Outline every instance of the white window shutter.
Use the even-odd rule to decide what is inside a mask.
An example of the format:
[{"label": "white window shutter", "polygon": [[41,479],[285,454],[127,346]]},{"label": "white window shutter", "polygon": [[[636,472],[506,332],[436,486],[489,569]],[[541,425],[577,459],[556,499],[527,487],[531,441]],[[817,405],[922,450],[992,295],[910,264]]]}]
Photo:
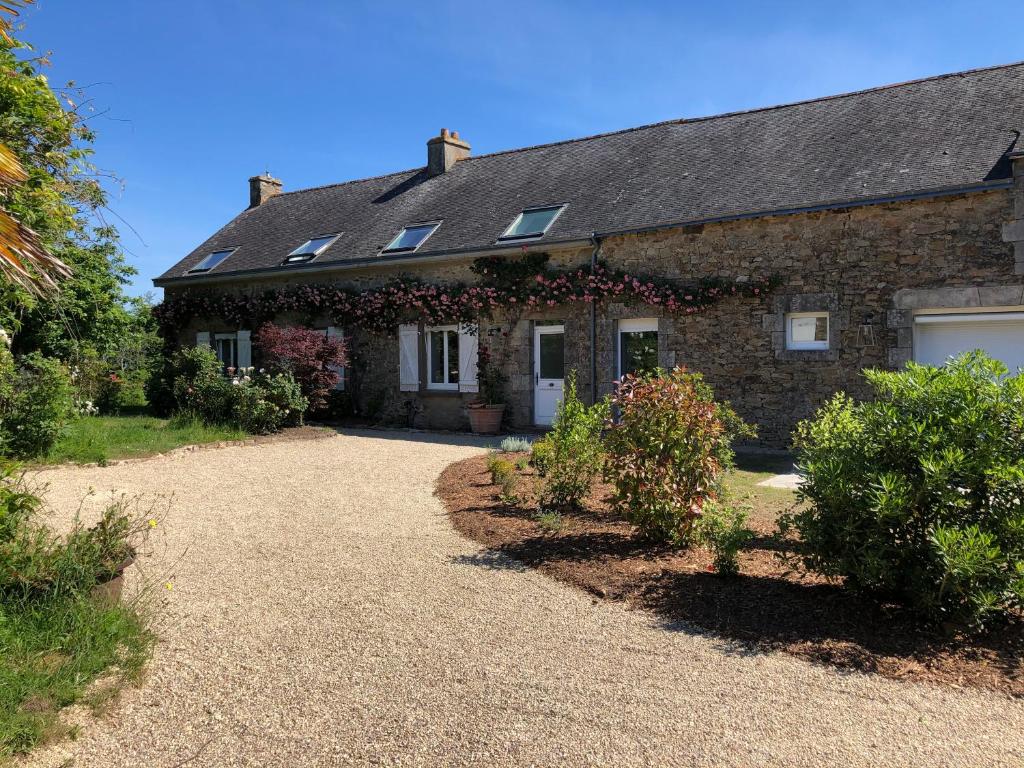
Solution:
[{"label": "white window shutter", "polygon": [[477,326],[462,324],[459,328],[459,392],[478,392],[478,378],[477,374],[478,354],[478,330]]},{"label": "white window shutter", "polygon": [[399,326],[400,368],[400,391],[418,391],[420,386],[419,363],[419,336],[417,324],[404,324]]},{"label": "white window shutter", "polygon": [[196,335],[196,347],[205,346],[209,347],[212,346],[211,341],[211,333],[207,331],[208,332],[198,332]]},{"label": "white window shutter", "polygon": [[237,333],[237,368],[246,368],[251,367],[252,363],[251,344],[251,331],[247,330],[239,330]]},{"label": "white window shutter", "polygon": [[[344,366],[334,366],[330,367],[338,374],[338,380],[334,387],[335,390],[342,391],[345,389],[345,383],[346,371]],[[334,326],[329,326],[327,330],[327,338],[335,338],[344,343],[344,334],[342,329]]]}]

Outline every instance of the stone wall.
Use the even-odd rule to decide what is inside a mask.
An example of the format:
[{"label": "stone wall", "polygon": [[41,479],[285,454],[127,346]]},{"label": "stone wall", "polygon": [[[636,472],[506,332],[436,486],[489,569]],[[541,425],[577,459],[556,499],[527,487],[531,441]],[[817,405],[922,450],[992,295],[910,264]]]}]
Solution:
[{"label": "stone wall", "polygon": [[[1003,239],[1003,226],[1014,219],[1013,193],[1005,190],[968,195],[747,220],[607,238],[601,245],[601,258],[613,267],[686,281],[700,278],[779,275],[783,283],[773,294],[756,299],[728,298],[692,316],[665,316],[648,306],[607,303],[598,307],[596,327],[597,394],[609,393],[617,376],[617,321],[627,318],[658,317],[660,365],[683,365],[703,373],[721,398],[729,399],[742,417],[759,425],[762,445],[784,447],[797,420],[807,417],[837,390],[865,397],[862,368],[900,366],[912,355],[908,317],[936,288],[954,292],[975,289],[974,299],[953,299],[936,307],[1000,296],[999,307],[1021,293],[1024,277],[1015,273],[1014,244]],[[539,321],[565,322],[566,365],[578,371],[582,396],[590,398],[590,307],[562,306],[514,318],[500,317],[485,325],[510,332],[508,417],[519,428],[533,424],[533,325]],[[417,426],[460,428],[467,426],[464,405],[471,395],[399,393],[397,341],[393,338],[357,334],[353,341],[362,368],[358,394],[364,410],[400,423],[406,416],[405,400],[414,400]],[[829,310],[832,340],[827,350],[786,350],[783,319],[788,311]],[[338,282],[369,288],[401,272],[438,282],[470,279],[469,259],[463,262],[339,273]],[[589,251],[553,253],[554,266],[573,267],[589,263]],[[221,330],[201,319],[184,333],[183,341],[197,330]],[[265,282],[233,285],[232,290],[263,288]]]}]

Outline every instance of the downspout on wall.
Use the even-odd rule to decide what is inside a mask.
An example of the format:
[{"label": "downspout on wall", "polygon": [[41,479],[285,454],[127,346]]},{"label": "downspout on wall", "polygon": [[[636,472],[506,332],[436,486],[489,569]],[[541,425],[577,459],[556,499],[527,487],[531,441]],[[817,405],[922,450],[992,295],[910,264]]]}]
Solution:
[{"label": "downspout on wall", "polygon": [[[598,398],[597,385],[596,335],[596,301],[590,301],[590,365],[591,405],[595,404]],[[600,236],[595,231],[592,235],[594,246],[591,256],[590,272],[592,276],[596,270],[601,244]]]}]

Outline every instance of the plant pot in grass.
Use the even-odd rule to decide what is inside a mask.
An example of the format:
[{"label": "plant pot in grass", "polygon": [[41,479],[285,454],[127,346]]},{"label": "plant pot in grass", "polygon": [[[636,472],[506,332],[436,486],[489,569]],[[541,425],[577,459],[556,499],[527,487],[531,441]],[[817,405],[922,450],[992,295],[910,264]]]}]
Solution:
[{"label": "plant pot in grass", "polygon": [[98,583],[92,588],[90,594],[92,598],[98,601],[110,604],[117,603],[120,599],[123,591],[124,571],[136,561],[136,553],[133,551],[115,567],[105,571],[98,579]]}]

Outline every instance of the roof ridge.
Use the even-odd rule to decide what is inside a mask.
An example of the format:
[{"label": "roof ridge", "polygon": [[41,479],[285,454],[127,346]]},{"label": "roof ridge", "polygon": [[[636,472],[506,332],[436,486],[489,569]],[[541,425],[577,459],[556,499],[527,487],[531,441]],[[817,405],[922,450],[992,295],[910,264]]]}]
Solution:
[{"label": "roof ridge", "polygon": [[272,201],[275,198],[307,192],[371,181],[385,179],[395,176],[399,176],[423,170],[423,166],[420,167],[407,169],[374,176],[360,178],[309,187],[293,190],[283,191],[269,199]]},{"label": "roof ridge", "polygon": [[[1024,65],[1024,59],[1013,62],[945,73],[839,93],[771,105],[687,118],[676,118],[579,137],[508,149],[477,155],[471,155],[459,161],[464,162],[583,142],[676,124],[698,123],[737,116],[784,109],[805,105],[836,100],[869,93],[885,91],[924,83],[1020,66]],[[383,174],[282,192],[277,197],[315,191],[393,177],[422,171],[425,165],[414,168]]]},{"label": "roof ridge", "polygon": [[851,91],[771,105],[687,118],[675,118],[662,121],[584,136],[493,152],[475,156],[471,155],[463,160],[478,160],[490,157],[533,150],[609,137],[674,124],[685,124],[696,123],[748,114],[784,109],[809,104],[828,101],[950,78],[1015,67],[1024,65],[1024,59],[1013,62],[934,75]]}]

